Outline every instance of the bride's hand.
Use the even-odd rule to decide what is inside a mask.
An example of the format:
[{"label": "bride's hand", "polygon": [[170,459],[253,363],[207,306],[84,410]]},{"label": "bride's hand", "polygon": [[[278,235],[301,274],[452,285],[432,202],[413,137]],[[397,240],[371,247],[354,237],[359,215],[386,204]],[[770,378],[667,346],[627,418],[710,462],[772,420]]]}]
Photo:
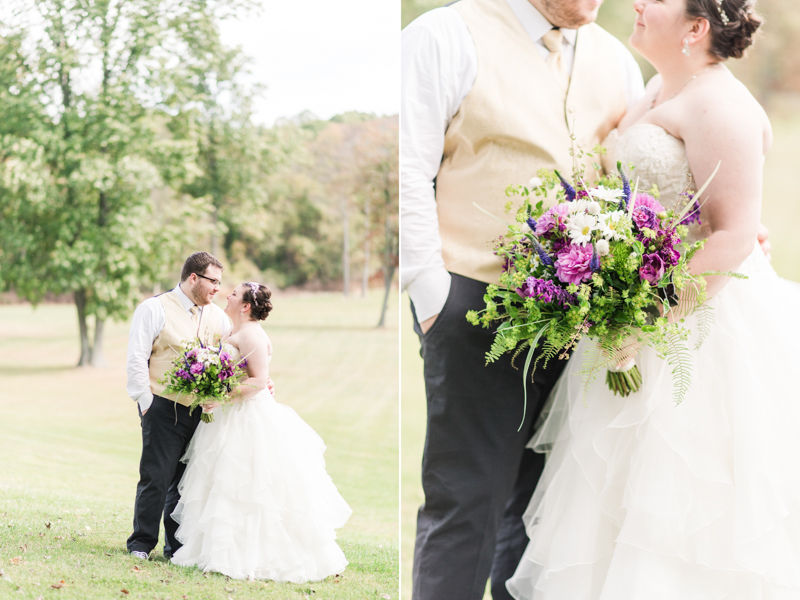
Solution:
[{"label": "bride's hand", "polygon": [[273,380],[269,377],[267,377],[267,387],[270,393],[270,394],[274,396],[274,388],[275,388]]},{"label": "bride's hand", "polygon": [[219,406],[219,403],[215,402],[206,402],[200,405],[202,406],[203,412],[210,412],[214,409]]}]

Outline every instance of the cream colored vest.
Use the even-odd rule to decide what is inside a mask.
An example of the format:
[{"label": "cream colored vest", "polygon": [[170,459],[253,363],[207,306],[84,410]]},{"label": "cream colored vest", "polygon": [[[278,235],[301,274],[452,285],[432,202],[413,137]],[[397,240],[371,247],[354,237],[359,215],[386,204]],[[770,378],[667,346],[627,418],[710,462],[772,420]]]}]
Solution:
[{"label": "cream colored vest", "polygon": [[[488,283],[497,283],[502,265],[492,251],[492,242],[507,231],[507,226],[477,209],[474,204],[510,223],[516,208],[507,214],[505,189],[510,185],[526,184],[539,168],[558,168],[568,177],[572,172],[570,128],[574,130],[576,149],[590,151],[612,130],[627,109],[615,39],[597,25],[591,24],[578,29],[571,82],[565,98],[548,66],[505,0],[461,0],[452,6],[463,17],[476,45],[478,61],[478,72],[473,88],[462,103],[446,132],[443,159],[436,181],[436,195],[443,256],[448,271]],[[596,176],[590,162],[600,160],[588,158],[586,174],[590,182]]]},{"label": "cream colored vest", "polygon": [[[150,386],[153,394],[167,398],[185,406],[191,405],[191,398],[187,396],[177,396],[172,394],[164,393],[165,386],[159,382],[171,368],[172,362],[178,355],[182,341],[198,338],[198,327],[182,304],[176,292],[170,291],[157,297],[165,310],[166,324],[153,343],[153,347],[149,362]],[[205,307],[200,324],[199,336],[201,340],[212,342],[215,334],[222,334],[222,321],[218,311]]]}]

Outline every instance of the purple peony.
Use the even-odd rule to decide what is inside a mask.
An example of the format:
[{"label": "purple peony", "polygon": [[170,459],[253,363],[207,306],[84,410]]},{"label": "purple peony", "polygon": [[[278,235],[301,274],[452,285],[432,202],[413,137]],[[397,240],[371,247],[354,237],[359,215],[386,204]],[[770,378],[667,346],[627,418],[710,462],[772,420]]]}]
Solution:
[{"label": "purple peony", "polygon": [[200,373],[204,372],[205,368],[202,362],[197,362],[193,364],[192,364],[190,368],[190,372],[194,375],[200,374]]},{"label": "purple peony", "polygon": [[657,230],[658,226],[658,219],[655,213],[649,208],[645,206],[637,206],[633,209],[632,216],[632,220],[640,230],[644,228],[648,228],[652,230]]},{"label": "purple peony", "polygon": [[664,262],[658,254],[645,254],[642,258],[642,265],[639,271],[641,279],[655,285],[663,277],[665,270]]},{"label": "purple peony", "polygon": [[555,263],[556,269],[556,274],[561,281],[565,283],[570,283],[579,284],[584,281],[590,279],[592,274],[591,265],[593,250],[591,244],[584,247],[576,245],[571,245],[559,255]]},{"label": "purple peony", "polygon": [[549,209],[540,217],[536,223],[535,235],[544,235],[552,231],[557,225],[562,223],[568,214],[569,206],[565,203],[560,203],[553,206]]},{"label": "purple peony", "polygon": [[646,207],[656,214],[657,214],[666,210],[655,198],[648,194],[644,193],[638,193],[634,201],[634,208],[641,206]]}]

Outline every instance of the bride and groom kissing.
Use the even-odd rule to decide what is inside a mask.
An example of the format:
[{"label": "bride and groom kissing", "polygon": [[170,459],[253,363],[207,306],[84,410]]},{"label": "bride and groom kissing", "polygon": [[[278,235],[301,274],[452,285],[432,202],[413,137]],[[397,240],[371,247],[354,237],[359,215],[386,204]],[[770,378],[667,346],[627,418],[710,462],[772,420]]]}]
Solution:
[{"label": "bride and groom kissing", "polygon": [[[225,311],[211,302],[222,284],[223,265],[208,252],[197,252],[185,259],[180,282],[173,290],[144,301],[135,311],[131,326],[127,364],[129,396],[138,402],[143,442],[134,512],[133,532],[127,541],[127,550],[135,557],[146,561],[158,542],[162,514],[165,532],[164,556],[176,564],[218,572],[237,579],[267,579],[300,583],[320,580],[343,571],[348,562],[335,541],[335,529],[343,526],[352,512],[325,471],[322,439],[289,407],[275,402],[269,373],[272,345],[260,323],[272,311],[271,292],[267,286],[253,282],[239,284],[228,296]],[[171,393],[162,382],[185,340],[206,340],[221,339],[235,360],[246,356],[247,377],[223,410],[208,402],[203,408],[217,413],[214,421],[201,423],[201,410],[190,411],[191,398]]]},{"label": "bride and groom kissing", "polygon": [[[794,458],[799,455],[796,359],[800,352],[800,332],[791,316],[800,304],[799,287],[778,277],[769,264],[767,234],[760,222],[763,159],[773,138],[765,111],[723,63],[742,56],[761,23],[750,0],[634,0],[631,13],[631,43],[659,72],[645,88],[638,66],[622,44],[594,23],[601,0],[462,0],[423,15],[404,30],[402,39],[401,278],[409,294],[423,357],[428,409],[422,475],[425,500],[418,513],[412,596],[416,600],[480,600],[489,579],[493,599],[800,598],[800,482]],[[497,283],[502,266],[489,245],[507,228],[484,214],[504,215],[507,185],[523,184],[541,168],[572,172],[571,146],[583,157],[589,182],[599,174],[588,155],[598,144],[608,148],[603,167],[633,163],[640,190],[659,188],[661,203],[672,208],[687,185],[696,190],[720,166],[702,199],[701,224],[690,228],[686,241],[707,240],[689,265],[693,273],[739,271],[747,280],[710,275],[707,288],[716,321],[702,346],[692,352],[693,382],[680,406],[673,404],[669,365],[646,347],[637,358],[645,383],[637,393],[618,399],[599,381],[584,391],[580,375],[589,341],[582,340],[569,362],[552,360],[527,386],[528,415],[518,432],[524,384],[510,357],[485,366],[493,332],[468,325],[466,312],[483,309],[487,284]],[[697,331],[697,316],[685,315],[687,327]]]}]

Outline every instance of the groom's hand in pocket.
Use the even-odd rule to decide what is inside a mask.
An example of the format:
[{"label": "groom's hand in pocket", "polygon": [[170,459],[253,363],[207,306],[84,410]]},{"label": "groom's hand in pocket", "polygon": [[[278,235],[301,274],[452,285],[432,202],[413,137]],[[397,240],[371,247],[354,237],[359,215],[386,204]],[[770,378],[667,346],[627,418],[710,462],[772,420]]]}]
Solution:
[{"label": "groom's hand in pocket", "polygon": [[438,314],[420,323],[420,327],[423,334],[426,334],[430,328],[431,328],[438,316]]}]

